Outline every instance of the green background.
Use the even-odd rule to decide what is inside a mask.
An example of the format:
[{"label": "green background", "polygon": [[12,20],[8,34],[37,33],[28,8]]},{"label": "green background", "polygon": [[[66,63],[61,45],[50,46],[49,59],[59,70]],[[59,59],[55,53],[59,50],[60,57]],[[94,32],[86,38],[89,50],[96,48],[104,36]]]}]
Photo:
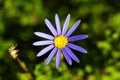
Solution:
[{"label": "green background", "polygon": [[[19,58],[25,63],[35,80],[120,80],[120,0],[0,0],[0,80],[29,80],[28,76],[26,74],[19,65],[17,61],[13,59],[12,58],[9,54],[8,50],[12,44],[18,44],[17,48],[15,49],[19,49]],[[59,68],[57,70],[55,67],[55,56],[53,59],[50,64],[46,66],[44,62],[49,53],[41,57],[37,58],[36,55],[41,49],[45,47],[45,46],[40,47],[36,47],[32,45],[32,43],[39,40],[43,40],[44,39],[38,37],[33,34],[35,31],[38,31],[46,33],[51,34],[51,33],[44,23],[44,19],[47,18],[55,25],[55,22],[54,17],[56,13],[58,13],[60,18],[61,24],[62,26],[66,17],[69,13],[71,14],[71,18],[69,26],[70,29],[74,23],[79,19],[83,20],[82,21],[80,25],[77,29],[72,35],[81,34],[85,33],[89,35],[89,38],[82,41],[78,41],[74,43],[77,44],[85,48],[88,52],[88,54],[83,54],[76,51],[74,51],[75,53],[81,61],[80,63],[77,63],[73,61],[73,65],[71,66],[68,65],[63,56],[61,58],[61,63]]]}]

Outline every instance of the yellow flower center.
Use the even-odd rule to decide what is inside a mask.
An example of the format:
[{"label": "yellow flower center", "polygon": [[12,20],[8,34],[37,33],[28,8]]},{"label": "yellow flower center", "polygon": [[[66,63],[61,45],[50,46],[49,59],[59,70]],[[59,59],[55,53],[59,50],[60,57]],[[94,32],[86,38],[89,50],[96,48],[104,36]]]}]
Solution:
[{"label": "yellow flower center", "polygon": [[54,43],[55,47],[62,49],[63,48],[67,45],[68,41],[66,37],[61,35],[56,37],[55,36]]}]

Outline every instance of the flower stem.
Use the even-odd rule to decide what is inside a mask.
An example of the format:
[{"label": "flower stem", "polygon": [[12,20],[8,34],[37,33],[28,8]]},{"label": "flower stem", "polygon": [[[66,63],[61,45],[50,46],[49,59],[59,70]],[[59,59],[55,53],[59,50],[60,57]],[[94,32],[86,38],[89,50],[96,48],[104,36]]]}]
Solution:
[{"label": "flower stem", "polygon": [[16,59],[21,67],[25,72],[29,78],[30,80],[34,80],[31,74],[25,64],[17,57]]}]

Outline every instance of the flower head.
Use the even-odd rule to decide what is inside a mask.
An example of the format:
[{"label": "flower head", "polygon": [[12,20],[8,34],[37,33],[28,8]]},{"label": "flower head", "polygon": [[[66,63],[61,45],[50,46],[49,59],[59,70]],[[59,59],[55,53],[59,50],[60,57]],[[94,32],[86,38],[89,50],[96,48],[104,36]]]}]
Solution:
[{"label": "flower head", "polygon": [[9,51],[10,56],[11,55],[13,59],[16,59],[18,56],[18,51],[20,51],[15,49],[17,46],[17,44],[14,45],[13,45],[8,49]]},{"label": "flower head", "polygon": [[46,62],[46,65],[50,63],[49,62],[52,60],[53,56],[57,55],[56,56],[56,68],[58,68],[60,64],[60,56],[62,52],[66,60],[69,65],[72,65],[72,59],[77,62],[79,63],[80,61],[77,57],[73,52],[71,49],[76,50],[82,53],[87,53],[87,51],[83,48],[77,45],[70,43],[72,42],[85,39],[89,36],[85,34],[84,34],[72,36],[70,36],[76,29],[79,25],[81,21],[81,20],[76,21],[76,22],[72,27],[71,29],[67,31],[69,22],[70,20],[70,14],[67,15],[69,16],[67,16],[63,26],[63,29],[61,29],[61,27],[59,17],[57,13],[55,16],[56,30],[55,28],[52,24],[48,19],[45,19],[45,23],[53,35],[50,35],[45,33],[39,32],[37,32],[33,33],[37,36],[47,39],[48,40],[42,41],[38,41],[33,43],[33,45],[38,46],[48,45],[48,46],[40,51],[37,55],[37,57],[41,56],[48,52],[48,51],[53,50],[49,53],[51,54],[47,57],[45,64]]}]

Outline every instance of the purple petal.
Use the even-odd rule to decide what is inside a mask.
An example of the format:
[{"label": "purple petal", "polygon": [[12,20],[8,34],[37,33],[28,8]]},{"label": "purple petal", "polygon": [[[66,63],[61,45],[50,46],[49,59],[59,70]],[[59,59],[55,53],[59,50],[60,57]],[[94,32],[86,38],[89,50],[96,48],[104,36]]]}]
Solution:
[{"label": "purple petal", "polygon": [[72,36],[68,38],[68,40],[69,42],[81,40],[88,38],[88,35],[84,34],[82,34],[80,35]]},{"label": "purple petal", "polygon": [[40,32],[34,32],[35,35],[40,37],[52,40],[54,39],[54,37],[48,34]]},{"label": "purple petal", "polygon": [[50,41],[46,40],[48,41],[38,41],[33,43],[34,46],[39,46],[52,44],[54,42],[52,41],[48,40]]},{"label": "purple petal", "polygon": [[66,34],[65,36],[69,37],[76,29],[79,25],[81,21],[82,20],[78,20],[72,27]]},{"label": "purple petal", "polygon": [[73,49],[83,53],[87,53],[87,51],[83,48],[74,44],[69,43],[66,45]]},{"label": "purple petal", "polygon": [[55,15],[55,19],[57,30],[59,36],[61,33],[61,29],[60,22],[58,14]]},{"label": "purple petal", "polygon": [[49,51],[54,48],[54,47],[53,43],[52,45],[50,45],[47,47],[41,50],[37,55],[37,57],[41,56],[48,52]]},{"label": "purple petal", "polygon": [[55,36],[57,36],[57,32],[51,22],[47,19],[45,19],[45,23],[49,29],[53,34]]},{"label": "purple petal", "polygon": [[63,47],[62,51],[68,64],[71,65],[72,65],[72,61],[70,57],[67,52],[66,52],[64,48]]},{"label": "purple petal", "polygon": [[65,49],[65,50],[72,59],[79,63],[80,61],[74,53],[66,46],[64,49]]},{"label": "purple petal", "polygon": [[60,64],[60,59],[61,51],[62,50],[58,49],[56,57],[56,68],[58,68]]},{"label": "purple petal", "polygon": [[46,65],[50,63],[48,62],[50,62],[57,51],[57,50],[56,46],[51,52],[49,56],[47,58],[45,63]]},{"label": "purple petal", "polygon": [[68,28],[68,26],[70,19],[70,14],[67,15],[69,16],[67,16],[63,27],[62,34],[63,36],[65,34]]}]

